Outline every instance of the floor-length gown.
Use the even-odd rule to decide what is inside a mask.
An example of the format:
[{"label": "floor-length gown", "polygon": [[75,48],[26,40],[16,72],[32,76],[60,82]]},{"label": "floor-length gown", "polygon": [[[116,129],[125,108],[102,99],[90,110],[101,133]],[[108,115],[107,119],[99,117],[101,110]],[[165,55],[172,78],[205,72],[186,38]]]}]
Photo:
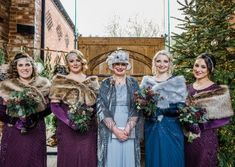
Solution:
[{"label": "floor-length gown", "polygon": [[[200,138],[195,139],[192,143],[186,142],[185,143],[185,153],[186,167],[216,167],[217,165],[217,154],[218,144],[217,129],[212,127],[216,124],[217,120],[210,120],[206,123],[200,125],[201,133]],[[219,86],[215,84],[213,84],[207,88],[200,90],[195,90],[191,84],[188,88],[189,95],[193,95],[200,92],[213,90],[214,89],[219,88]]]},{"label": "floor-length gown", "polygon": [[[128,140],[124,142],[120,142],[117,138],[111,137],[108,142],[107,158],[106,167],[134,167],[135,165],[135,154],[134,143],[134,139],[129,138]],[[122,127],[124,128],[127,122],[128,116],[128,111],[129,113],[127,102],[127,87],[124,83],[124,85],[116,85],[116,108],[114,117],[114,121],[116,122],[117,127]]]},{"label": "floor-length gown", "polygon": [[164,116],[161,122],[147,121],[145,123],[145,135],[144,135],[146,151],[145,162],[146,167],[172,167],[170,166],[179,167],[183,167],[184,165],[184,156],[183,154],[184,144],[183,142],[184,140],[180,124],[176,117],[168,117]]}]

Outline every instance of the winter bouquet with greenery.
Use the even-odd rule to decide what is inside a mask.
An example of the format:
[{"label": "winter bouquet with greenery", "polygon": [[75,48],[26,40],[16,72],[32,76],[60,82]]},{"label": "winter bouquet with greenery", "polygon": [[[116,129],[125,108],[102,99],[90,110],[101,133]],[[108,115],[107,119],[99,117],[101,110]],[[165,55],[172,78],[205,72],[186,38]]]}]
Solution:
[{"label": "winter bouquet with greenery", "polygon": [[31,115],[36,113],[37,112],[37,108],[39,105],[40,100],[36,94],[29,88],[27,88],[22,91],[12,91],[7,102],[7,107],[6,114],[12,117],[18,118],[20,119],[20,123],[21,125],[18,124],[18,127],[21,131],[23,133],[27,132],[27,130],[25,130],[33,124],[32,119],[30,119],[30,117]]},{"label": "winter bouquet with greenery", "polygon": [[78,130],[81,132],[85,132],[89,130],[90,123],[92,119],[92,117],[94,113],[94,108],[83,103],[79,102],[72,104],[69,105],[69,109],[68,116],[71,121],[71,124],[76,127],[74,128]]},{"label": "winter bouquet with greenery", "polygon": [[179,116],[178,118],[184,129],[184,133],[187,137],[188,138],[188,142],[192,142],[195,139],[199,137],[200,137],[200,129],[199,124],[202,123],[206,123],[208,119],[206,114],[206,110],[192,105],[180,105],[179,107],[178,105],[179,111]]},{"label": "winter bouquet with greenery", "polygon": [[144,88],[139,91],[135,92],[134,95],[134,99],[137,111],[139,112],[143,112],[144,117],[149,117],[153,116],[156,111],[157,106],[157,102],[161,99],[160,94],[154,93],[154,91],[150,88],[152,87],[147,87],[149,88]]}]

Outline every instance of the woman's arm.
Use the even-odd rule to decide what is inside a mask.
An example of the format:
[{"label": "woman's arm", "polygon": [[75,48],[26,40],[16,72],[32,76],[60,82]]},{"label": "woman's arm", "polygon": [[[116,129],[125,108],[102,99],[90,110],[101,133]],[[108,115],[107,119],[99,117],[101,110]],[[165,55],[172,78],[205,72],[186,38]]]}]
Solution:
[{"label": "woman's arm", "polygon": [[60,103],[53,101],[55,102],[51,102],[50,107],[51,111],[53,112],[55,116],[63,122],[70,127],[75,130],[77,130],[76,126],[74,125],[76,124],[72,124],[67,115],[67,114],[66,110],[65,112]]},{"label": "woman's arm", "polygon": [[137,81],[135,80],[137,79],[131,78],[130,77],[132,84],[132,85],[130,89],[134,89],[133,90],[131,97],[132,102],[131,103],[131,108],[130,115],[126,124],[124,131],[125,131],[127,135],[130,135],[131,130],[135,127],[138,121],[139,121],[140,113],[138,113],[136,107],[135,103],[133,99],[135,91],[136,92],[140,90],[138,89],[140,89]]},{"label": "woman's arm", "polygon": [[15,124],[18,119],[19,118],[11,117],[10,116],[6,114],[6,105],[0,104],[0,120],[5,123]]},{"label": "woman's arm", "polygon": [[124,130],[125,134],[129,136],[132,129],[136,126],[138,119],[138,117],[131,117],[129,118]]},{"label": "woman's arm", "polygon": [[201,124],[200,123],[200,128],[203,130],[208,129],[212,129],[221,127],[226,125],[229,124],[230,118],[231,117],[226,117],[228,118],[216,119],[212,119],[205,123]]}]

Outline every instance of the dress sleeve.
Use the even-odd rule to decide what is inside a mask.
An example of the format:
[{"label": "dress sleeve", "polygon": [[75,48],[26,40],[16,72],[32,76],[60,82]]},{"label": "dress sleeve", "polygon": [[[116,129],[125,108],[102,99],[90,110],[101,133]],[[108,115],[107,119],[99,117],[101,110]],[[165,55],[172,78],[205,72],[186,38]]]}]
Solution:
[{"label": "dress sleeve", "polygon": [[136,126],[138,119],[138,117],[134,116],[136,117],[130,117],[128,120],[127,125],[126,123],[126,128],[129,128],[131,130]]},{"label": "dress sleeve", "polygon": [[18,119],[19,118],[13,117],[12,117],[6,114],[6,106],[2,104],[0,104],[0,120],[5,123],[15,124]]},{"label": "dress sleeve", "polygon": [[229,116],[228,118],[216,119],[209,120],[208,122],[201,124],[200,123],[200,128],[204,130],[208,129],[212,129],[221,127],[227,124],[229,124],[230,118]]},{"label": "dress sleeve", "polygon": [[54,113],[57,118],[73,129],[76,130],[76,126],[73,124],[71,122],[68,118],[67,113],[62,107],[60,103],[51,103],[50,106],[51,111]]},{"label": "dress sleeve", "polygon": [[134,93],[140,89],[138,83],[134,78],[133,80],[133,86],[132,84],[133,94],[131,95],[132,103],[131,101],[132,106],[131,104],[131,109],[130,113],[131,113],[128,119],[126,126],[126,128],[129,128],[130,130],[134,128],[136,125],[139,119],[140,115],[137,111],[135,103],[133,99]]},{"label": "dress sleeve", "polygon": [[51,114],[51,111],[50,106],[51,105],[47,104],[46,108],[43,112],[39,112],[38,115],[39,119],[42,119],[47,116]]}]

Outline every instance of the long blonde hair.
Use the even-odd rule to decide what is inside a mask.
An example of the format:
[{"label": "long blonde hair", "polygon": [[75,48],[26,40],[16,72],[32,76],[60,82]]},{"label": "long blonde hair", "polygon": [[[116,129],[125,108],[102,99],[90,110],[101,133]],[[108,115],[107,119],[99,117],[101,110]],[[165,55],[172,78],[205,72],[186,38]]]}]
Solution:
[{"label": "long blonde hair", "polygon": [[174,69],[173,60],[173,56],[168,52],[164,50],[161,50],[157,52],[154,56],[152,60],[152,73],[153,75],[157,75],[158,74],[155,63],[156,60],[159,55],[164,55],[168,57],[169,61],[169,68],[168,73],[171,74],[172,74]]}]

